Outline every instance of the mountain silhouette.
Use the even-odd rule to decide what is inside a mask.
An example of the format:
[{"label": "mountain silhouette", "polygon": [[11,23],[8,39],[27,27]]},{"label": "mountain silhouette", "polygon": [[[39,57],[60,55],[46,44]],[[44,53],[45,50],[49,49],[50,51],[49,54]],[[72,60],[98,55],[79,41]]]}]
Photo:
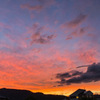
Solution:
[{"label": "mountain silhouette", "polygon": [[10,100],[63,100],[63,99],[68,97],[61,95],[48,95],[41,93],[34,93],[28,90],[23,90],[13,89],[9,89],[4,88],[0,89],[0,96],[2,96],[8,98]]}]

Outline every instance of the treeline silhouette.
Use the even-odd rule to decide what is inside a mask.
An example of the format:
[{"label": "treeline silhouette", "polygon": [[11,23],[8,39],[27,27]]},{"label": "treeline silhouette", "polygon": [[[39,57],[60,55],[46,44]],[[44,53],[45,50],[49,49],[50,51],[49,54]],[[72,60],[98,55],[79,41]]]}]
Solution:
[{"label": "treeline silhouette", "polygon": [[10,89],[9,89],[4,88],[0,89],[0,96],[4,96],[5,97],[9,99],[7,100],[63,100],[63,99],[68,97],[61,95],[46,95],[42,93],[34,93],[30,91],[26,90]]}]

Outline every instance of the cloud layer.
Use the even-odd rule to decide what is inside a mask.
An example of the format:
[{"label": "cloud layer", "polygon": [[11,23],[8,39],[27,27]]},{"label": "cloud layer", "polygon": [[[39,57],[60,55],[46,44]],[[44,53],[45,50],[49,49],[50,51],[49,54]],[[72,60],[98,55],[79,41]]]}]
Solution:
[{"label": "cloud layer", "polygon": [[[91,65],[88,65],[90,66],[86,69],[88,70],[84,73],[83,73],[76,71],[75,75],[74,73],[71,75],[68,73],[61,74],[57,74],[57,78],[61,78],[61,81],[58,83],[63,84],[69,85],[75,83],[84,83],[93,82],[100,81],[100,63],[95,64],[95,63]],[[69,78],[70,77],[72,78],[68,79],[64,79],[66,78]],[[76,77],[76,75],[81,75],[77,77]],[[75,77],[73,77],[71,76],[75,76]]]}]

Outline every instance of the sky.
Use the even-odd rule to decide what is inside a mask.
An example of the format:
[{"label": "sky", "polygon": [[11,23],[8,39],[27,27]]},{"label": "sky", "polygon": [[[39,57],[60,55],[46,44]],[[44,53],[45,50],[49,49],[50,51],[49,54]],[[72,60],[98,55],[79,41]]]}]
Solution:
[{"label": "sky", "polygon": [[100,0],[0,0],[0,88],[4,88],[23,89],[29,90],[33,92],[42,92],[46,94],[59,94],[68,95],[79,88],[83,89],[90,90],[94,93],[100,93]]}]

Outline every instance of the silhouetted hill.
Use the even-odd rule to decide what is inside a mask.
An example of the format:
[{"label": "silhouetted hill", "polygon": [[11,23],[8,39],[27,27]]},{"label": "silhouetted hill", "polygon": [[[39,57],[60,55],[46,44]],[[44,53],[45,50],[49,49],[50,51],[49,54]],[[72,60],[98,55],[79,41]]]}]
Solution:
[{"label": "silhouetted hill", "polygon": [[[8,89],[2,88],[4,89],[0,89],[0,96],[2,96],[6,97],[10,100],[31,100],[33,97],[34,99],[35,100],[62,100],[66,97],[65,96],[57,95],[46,95],[42,93],[34,93],[30,91],[26,90],[10,89]],[[31,99],[29,99],[29,98],[30,98]]]}]

